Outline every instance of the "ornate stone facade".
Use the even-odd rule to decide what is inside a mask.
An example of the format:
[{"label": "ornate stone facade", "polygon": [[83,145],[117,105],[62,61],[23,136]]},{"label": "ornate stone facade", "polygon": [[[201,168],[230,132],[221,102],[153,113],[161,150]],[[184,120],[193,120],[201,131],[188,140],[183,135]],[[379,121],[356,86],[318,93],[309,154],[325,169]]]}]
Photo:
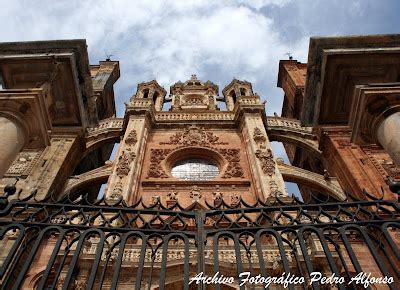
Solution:
[{"label": "ornate stone facade", "polygon": [[[398,111],[397,86],[392,83],[390,89],[384,84],[395,81],[391,75],[377,75],[360,60],[349,61],[343,56],[358,48],[354,39],[348,39],[352,47],[350,52],[340,40],[328,40],[333,55],[341,48],[336,64],[326,52],[324,44],[314,39],[315,50],[310,51],[310,59],[318,69],[307,69],[307,65],[292,60],[280,61],[278,83],[285,93],[282,115],[266,116],[265,107],[249,82],[235,79],[220,92],[218,86],[210,81],[200,81],[195,74],[187,81],[179,81],[170,87],[169,93],[154,80],[141,83],[127,104],[124,117],[116,119],[112,85],[119,76],[119,63],[109,60],[89,67],[85,41],[77,41],[38,43],[0,47],[0,67],[4,73],[4,89],[0,91],[0,128],[13,128],[7,140],[1,140],[0,145],[10,149],[0,153],[0,187],[15,183],[15,192],[26,203],[42,202],[51,208],[58,206],[55,200],[68,204],[63,210],[47,212],[34,206],[26,214],[36,223],[45,220],[60,227],[64,232],[53,231],[46,238],[49,243],[40,245],[41,256],[32,257],[21,285],[30,289],[37,288],[55,248],[66,245],[65,260],[80,267],[59,270],[57,281],[51,281],[56,272],[48,272],[48,288],[66,288],[65,278],[75,290],[89,288],[100,281],[99,275],[90,274],[94,257],[103,264],[120,259],[122,267],[118,282],[129,288],[135,283],[136,276],[128,275],[127,270],[136,267],[140,261],[147,264],[142,273],[149,275],[150,263],[174,262],[166,268],[171,289],[183,281],[177,269],[184,269],[182,262],[201,257],[209,261],[217,257],[228,272],[234,259],[243,259],[244,265],[257,264],[256,256],[260,254],[271,273],[281,273],[283,260],[293,264],[297,259],[287,245],[280,253],[271,234],[263,237],[261,250],[249,249],[254,243],[245,231],[236,237],[244,247],[235,252],[231,239],[226,236],[217,241],[217,254],[212,251],[213,242],[204,233],[205,245],[192,237],[214,228],[225,229],[232,227],[277,227],[292,226],[293,232],[287,231],[282,236],[286,244],[294,241],[293,234],[301,223],[315,224],[311,213],[330,196],[337,202],[346,200],[345,190],[360,196],[364,190],[384,199],[396,198],[387,185],[387,175],[397,181],[400,177],[396,147],[389,144],[393,137],[388,130],[394,126]],[[324,252],[316,238],[306,236],[297,252],[311,253],[318,266],[329,272],[321,258]],[[319,202],[304,212],[288,195],[284,181],[298,182],[303,200],[314,198]],[[388,70],[389,64],[383,60],[391,45],[382,39],[385,49],[380,51],[376,41],[360,40],[363,45],[378,49],[382,59],[374,55],[371,59]],[[358,219],[344,211],[340,217],[333,218],[319,209],[318,222],[339,223]],[[271,141],[283,141],[291,166],[274,156]],[[4,231],[5,252],[19,237],[20,229],[16,226]],[[326,91],[332,91],[337,72],[341,86],[355,89],[351,96],[339,86],[335,101]],[[345,107],[352,107],[342,114],[329,111],[330,105]],[[111,285],[112,270],[107,269],[101,279],[107,285]],[[163,240],[158,232],[168,228],[171,240]],[[20,209],[12,213],[26,224],[27,220]],[[290,203],[290,211],[283,213],[278,211],[284,202]],[[39,89],[29,81],[29,76],[43,84]],[[180,230],[190,232],[190,239],[182,239]],[[25,76],[26,82],[21,84],[13,74]],[[380,89],[367,86],[372,81],[381,83]],[[262,211],[253,212],[252,204],[262,205]],[[78,238],[82,227],[87,230],[88,236]],[[395,56],[396,64],[390,68],[391,73],[400,70]],[[110,162],[112,148],[117,143],[114,160]],[[321,58],[333,65],[324,67],[320,62]],[[64,255],[59,253],[54,259],[58,264]],[[166,256],[161,250],[172,245]],[[219,109],[220,102],[225,102],[226,110]],[[225,213],[226,209],[234,212],[229,218]],[[361,247],[354,250],[359,254],[366,249]],[[355,83],[344,84],[346,79],[353,79]],[[170,101],[170,111],[162,109]],[[207,216],[202,216],[207,208],[212,209]],[[385,102],[380,102],[380,94],[385,95]],[[42,56],[51,52],[51,59]],[[53,244],[62,235],[61,243]],[[323,90],[317,89],[321,83],[325,86]],[[25,94],[19,90],[24,84]],[[10,147],[11,141],[19,146]],[[119,252],[119,245],[126,247]],[[15,71],[9,69],[12,63]]]}]

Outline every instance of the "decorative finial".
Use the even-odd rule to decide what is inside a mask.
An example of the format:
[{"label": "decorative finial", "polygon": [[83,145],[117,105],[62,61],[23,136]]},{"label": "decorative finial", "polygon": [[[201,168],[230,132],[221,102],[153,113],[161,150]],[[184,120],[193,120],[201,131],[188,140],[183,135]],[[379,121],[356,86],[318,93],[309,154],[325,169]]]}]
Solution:
[{"label": "decorative finial", "polygon": [[196,74],[192,74],[191,76],[191,80],[197,80],[197,78]]},{"label": "decorative finial", "polygon": [[292,54],[290,53],[292,52],[288,52],[284,54],[287,55],[289,59],[290,60],[294,59],[293,58]]},{"label": "decorative finial", "polygon": [[106,54],[106,61],[111,61],[111,57],[115,55],[110,54]]}]

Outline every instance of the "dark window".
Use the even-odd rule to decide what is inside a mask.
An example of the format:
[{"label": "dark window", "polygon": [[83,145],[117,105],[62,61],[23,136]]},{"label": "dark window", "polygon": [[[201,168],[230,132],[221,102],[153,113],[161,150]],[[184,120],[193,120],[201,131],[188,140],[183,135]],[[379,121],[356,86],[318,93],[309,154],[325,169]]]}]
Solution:
[{"label": "dark window", "polygon": [[234,90],[233,89],[230,93],[231,98],[232,96],[233,103],[236,103],[236,94]]},{"label": "dark window", "polygon": [[149,89],[145,89],[144,91],[143,89],[143,98],[148,98],[149,93]]}]

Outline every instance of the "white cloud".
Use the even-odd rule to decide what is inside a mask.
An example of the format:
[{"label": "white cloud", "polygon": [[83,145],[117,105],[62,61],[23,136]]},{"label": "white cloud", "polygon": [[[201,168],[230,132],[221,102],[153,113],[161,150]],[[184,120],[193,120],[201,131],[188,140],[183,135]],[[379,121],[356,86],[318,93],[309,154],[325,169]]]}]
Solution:
[{"label": "white cloud", "polygon": [[[197,73],[200,78],[209,79],[217,84],[222,88],[234,77],[251,81],[255,89],[262,97],[271,96],[268,108],[269,112],[280,111],[282,93],[276,87],[277,72],[279,59],[286,58],[285,53],[294,49],[283,43],[275,28],[273,20],[260,13],[258,9],[270,5],[282,5],[288,1],[262,0],[245,1],[239,0],[209,2],[205,1],[181,1],[45,1],[33,3],[29,1],[7,2],[6,9],[0,10],[0,18],[3,23],[0,27],[0,41],[17,41],[51,39],[86,38],[92,64],[105,58],[107,54],[114,54],[113,58],[121,61],[121,78],[117,84],[117,101],[120,115],[123,111],[122,104],[133,94],[138,82],[156,79],[163,85],[167,87],[177,81],[188,79],[192,73]],[[306,55],[308,39],[302,39],[296,46],[303,49],[295,55]]]}]

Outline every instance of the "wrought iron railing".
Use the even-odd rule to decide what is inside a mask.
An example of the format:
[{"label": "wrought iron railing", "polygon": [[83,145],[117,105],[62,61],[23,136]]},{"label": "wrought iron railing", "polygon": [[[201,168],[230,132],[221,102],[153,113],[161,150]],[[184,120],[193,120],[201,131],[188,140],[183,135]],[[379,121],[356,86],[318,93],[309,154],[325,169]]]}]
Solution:
[{"label": "wrought iron railing", "polygon": [[[140,201],[129,207],[124,201],[102,199],[90,202],[87,196],[55,198],[51,195],[42,201],[34,199],[39,195],[35,192],[25,196],[11,186],[6,188],[4,196],[0,198],[0,224],[1,228],[0,269],[1,289],[168,289],[172,287],[186,289],[257,289],[266,287],[269,283],[239,285],[247,275],[267,277],[301,278],[303,283],[290,283],[283,285],[276,281],[269,285],[269,289],[281,289],[285,286],[290,289],[360,289],[378,287],[385,289],[400,289],[400,237],[399,204],[395,201],[376,199],[365,193],[365,199],[359,200],[348,194],[346,200],[337,200],[328,195],[324,201],[312,195],[307,203],[294,197],[274,198],[249,204],[242,200],[232,205],[221,199],[199,206],[195,203],[187,209],[176,203],[170,203],[167,207],[158,200],[149,206]],[[222,284],[214,283],[207,285],[190,280],[201,273],[211,277],[218,273]],[[368,284],[361,277],[362,273],[376,277],[386,277],[394,280],[389,284]],[[343,279],[332,284],[324,284],[321,280],[312,282],[316,271],[324,277],[339,277]],[[224,280],[221,276],[232,277],[233,281]]]}]

